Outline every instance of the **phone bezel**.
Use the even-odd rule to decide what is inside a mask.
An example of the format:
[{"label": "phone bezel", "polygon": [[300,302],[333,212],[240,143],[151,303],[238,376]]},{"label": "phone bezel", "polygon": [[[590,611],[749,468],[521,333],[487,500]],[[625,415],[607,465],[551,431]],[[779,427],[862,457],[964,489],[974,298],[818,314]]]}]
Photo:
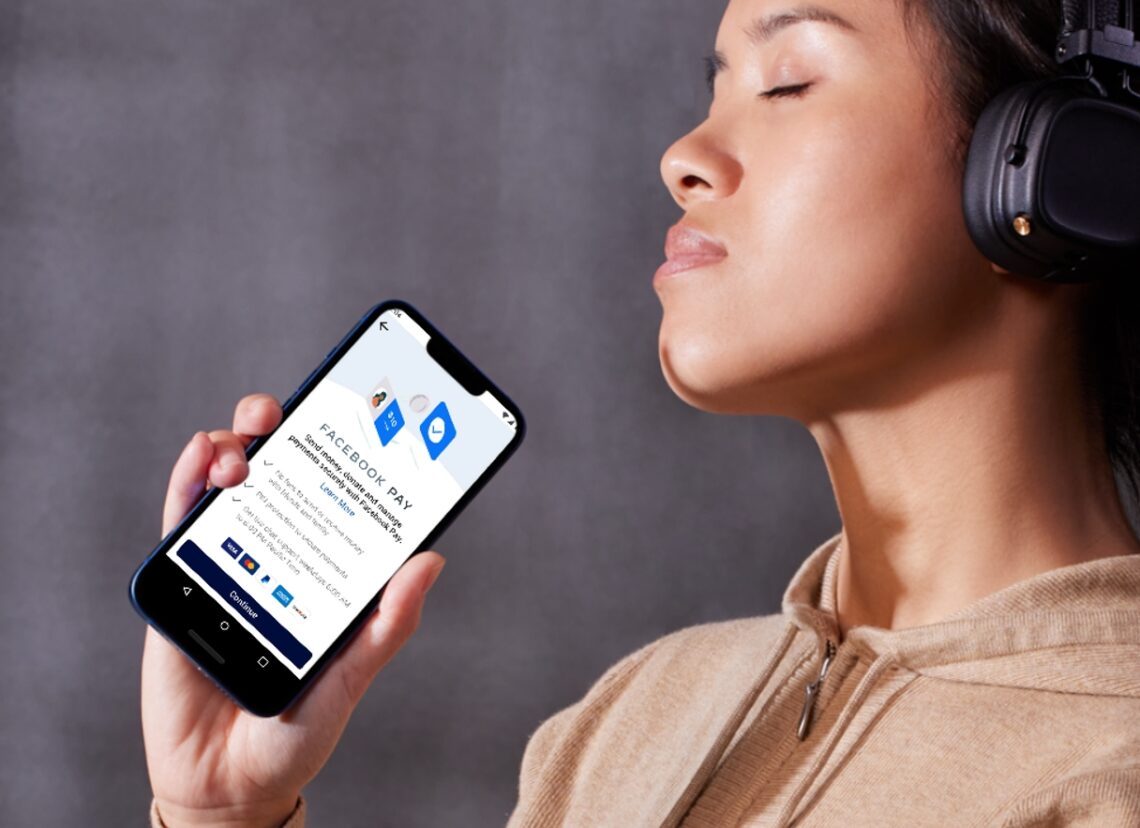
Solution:
[{"label": "phone bezel", "polygon": [[[267,667],[253,668],[253,662],[228,668],[208,652],[209,648],[188,624],[208,620],[202,615],[191,617],[187,614],[188,601],[167,603],[163,591],[179,578],[190,579],[165,553],[182,541],[185,533],[214,500],[230,489],[212,488],[160,542],[136,570],[130,582],[130,600],[136,611],[171,643],[175,645],[239,705],[255,715],[266,717],[280,715],[295,703],[373,613],[387,585],[386,581],[302,678],[297,677],[274,656]],[[469,360],[424,315],[406,301],[391,298],[372,307],[340,340],[283,405],[283,420],[273,432],[253,440],[246,450],[247,459],[252,459],[264,443],[276,433],[316,385],[330,372],[342,355],[358,341],[384,313],[395,309],[407,314],[429,334],[427,354],[454,379],[470,391],[472,382],[493,393],[516,421],[516,434],[407,558],[431,548],[456,517],[515,452],[526,434],[526,422],[518,405]],[[239,642],[227,642],[237,648],[244,644],[266,649],[240,624],[233,627],[240,631]],[[218,608],[220,618],[226,612],[219,601],[207,596]],[[202,606],[200,599],[195,599],[194,606]]]}]

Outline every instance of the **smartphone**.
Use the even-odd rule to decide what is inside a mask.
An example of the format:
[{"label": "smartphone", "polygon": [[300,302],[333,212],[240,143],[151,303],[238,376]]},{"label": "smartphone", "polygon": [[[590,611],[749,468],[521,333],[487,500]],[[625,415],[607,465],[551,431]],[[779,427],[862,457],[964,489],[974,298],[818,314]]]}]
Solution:
[{"label": "smartphone", "polygon": [[388,580],[410,556],[431,547],[443,531],[520,445],[526,431],[522,411],[413,306],[393,299],[369,310],[285,403],[282,424],[247,447],[250,475],[237,487],[209,490],[138,568],[130,583],[130,600],[142,617],[191,659],[245,710],[260,716],[277,716],[295,701],[376,608]]}]

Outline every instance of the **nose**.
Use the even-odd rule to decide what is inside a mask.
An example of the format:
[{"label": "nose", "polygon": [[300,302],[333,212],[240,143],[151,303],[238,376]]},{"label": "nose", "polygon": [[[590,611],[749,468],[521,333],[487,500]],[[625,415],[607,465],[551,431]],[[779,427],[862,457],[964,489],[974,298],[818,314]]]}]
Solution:
[{"label": "nose", "polygon": [[675,142],[663,155],[660,166],[662,178],[674,199],[682,208],[688,209],[696,203],[722,199],[734,193],[740,185],[743,171],[740,162],[715,139],[710,120],[706,121]]}]

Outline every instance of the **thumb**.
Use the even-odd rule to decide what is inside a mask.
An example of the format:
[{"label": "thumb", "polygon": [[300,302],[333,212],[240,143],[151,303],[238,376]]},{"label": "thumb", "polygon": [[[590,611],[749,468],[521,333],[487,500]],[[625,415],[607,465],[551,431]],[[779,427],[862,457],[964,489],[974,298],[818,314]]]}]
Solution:
[{"label": "thumb", "polygon": [[418,627],[426,594],[445,565],[444,557],[433,550],[416,554],[405,562],[385,587],[378,610],[361,628],[301,701],[297,710],[298,717],[304,717],[311,711],[321,716],[332,715],[347,717],[358,702],[375,676],[402,647]]}]

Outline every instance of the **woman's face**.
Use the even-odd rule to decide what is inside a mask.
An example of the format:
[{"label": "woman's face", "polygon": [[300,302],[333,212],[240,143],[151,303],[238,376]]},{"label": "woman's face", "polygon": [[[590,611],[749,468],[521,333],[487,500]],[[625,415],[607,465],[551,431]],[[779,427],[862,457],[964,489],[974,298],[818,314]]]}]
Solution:
[{"label": "woman's face", "polygon": [[[669,260],[653,281],[664,310],[659,341],[661,363],[672,390],[691,404],[710,411],[776,413],[803,419],[845,405],[871,401],[908,380],[930,375],[933,354],[945,353],[994,315],[1002,280],[969,240],[960,208],[961,175],[950,161],[950,120],[932,93],[928,75],[938,69],[936,57],[913,54],[894,0],[824,0],[826,9],[847,22],[803,21],[781,25],[777,14],[803,8],[788,0],[730,0],[717,36],[715,90],[707,119],[668,149],[660,164],[664,180],[685,214],[666,243]],[[768,93],[779,86],[802,95]]]}]

